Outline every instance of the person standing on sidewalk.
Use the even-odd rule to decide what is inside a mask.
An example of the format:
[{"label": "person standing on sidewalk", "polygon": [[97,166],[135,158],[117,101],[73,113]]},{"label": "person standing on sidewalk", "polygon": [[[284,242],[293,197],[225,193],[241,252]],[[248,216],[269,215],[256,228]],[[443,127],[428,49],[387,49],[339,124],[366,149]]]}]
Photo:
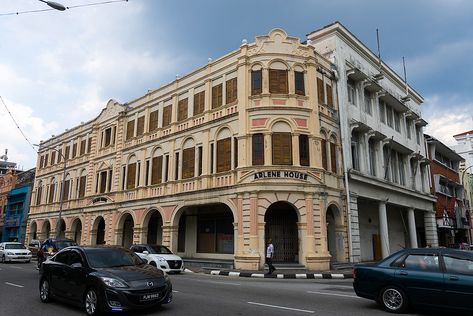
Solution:
[{"label": "person standing on sidewalk", "polygon": [[268,274],[272,274],[276,269],[274,267],[272,263],[272,259],[274,255],[274,247],[271,239],[268,239],[267,247],[266,252],[266,263],[268,266],[268,270],[269,268]]}]

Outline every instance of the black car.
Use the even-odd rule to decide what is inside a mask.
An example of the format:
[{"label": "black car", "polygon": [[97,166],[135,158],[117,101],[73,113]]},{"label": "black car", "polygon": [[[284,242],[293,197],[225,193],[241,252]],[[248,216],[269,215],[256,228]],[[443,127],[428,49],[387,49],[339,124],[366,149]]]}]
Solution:
[{"label": "black car", "polygon": [[354,290],[358,296],[374,300],[381,304],[386,311],[397,313],[405,312],[409,307],[419,307],[431,309],[445,309],[453,311],[473,311],[473,253],[469,251],[458,250],[445,248],[419,248],[415,249],[406,249],[395,253],[378,263],[366,265],[356,265],[354,271]]},{"label": "black car", "polygon": [[59,251],[67,247],[71,246],[75,246],[78,244],[74,240],[68,239],[47,239],[42,243],[37,252],[37,265],[39,270],[42,263],[47,260],[48,257],[52,257],[54,255]]},{"label": "black car", "polygon": [[132,252],[121,247],[107,246],[91,246],[85,247],[73,246],[62,250],[49,260],[44,262],[41,266],[39,288],[41,301],[45,303],[55,298],[83,307],[88,315],[97,315],[113,311],[122,311],[130,309],[147,308],[172,302],[172,285],[166,273],[148,264]]}]

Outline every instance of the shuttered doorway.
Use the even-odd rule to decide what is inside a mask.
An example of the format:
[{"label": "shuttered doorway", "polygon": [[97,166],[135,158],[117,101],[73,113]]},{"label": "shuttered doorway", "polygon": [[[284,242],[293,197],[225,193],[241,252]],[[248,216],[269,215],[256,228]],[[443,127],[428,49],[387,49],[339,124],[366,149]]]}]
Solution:
[{"label": "shuttered doorway", "polygon": [[277,202],[269,207],[265,215],[265,243],[270,238],[272,239],[275,251],[274,255],[273,262],[278,263],[298,263],[298,247],[299,249],[298,241],[297,214],[293,206],[285,202]]}]

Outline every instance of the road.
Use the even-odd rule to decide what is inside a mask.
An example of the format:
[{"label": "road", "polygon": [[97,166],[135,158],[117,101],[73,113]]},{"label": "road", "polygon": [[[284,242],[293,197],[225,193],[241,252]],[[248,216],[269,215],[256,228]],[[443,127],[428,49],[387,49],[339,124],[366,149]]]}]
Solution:
[{"label": "road", "polygon": [[[374,302],[359,298],[354,294],[350,280],[306,280],[284,279],[262,279],[229,277],[192,273],[186,273],[179,275],[171,275],[174,291],[174,301],[157,309],[126,313],[120,314],[141,316],[150,315],[253,315],[264,316],[321,315],[325,316],[346,315],[352,316],[379,315],[387,316],[391,314],[382,311]],[[9,263],[0,265],[0,315],[4,316],[53,315],[85,315],[82,310],[56,301],[46,304],[41,303],[38,292],[38,272],[33,263]],[[437,315],[431,312],[413,313],[407,315]]]}]

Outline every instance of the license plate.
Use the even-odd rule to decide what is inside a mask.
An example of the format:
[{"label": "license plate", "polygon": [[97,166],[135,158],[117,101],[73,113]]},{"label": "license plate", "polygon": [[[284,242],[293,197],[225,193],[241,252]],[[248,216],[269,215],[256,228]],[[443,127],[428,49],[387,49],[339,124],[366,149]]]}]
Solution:
[{"label": "license plate", "polygon": [[159,299],[159,293],[149,293],[151,294],[147,294],[141,295],[140,300],[142,301],[146,301]]}]

